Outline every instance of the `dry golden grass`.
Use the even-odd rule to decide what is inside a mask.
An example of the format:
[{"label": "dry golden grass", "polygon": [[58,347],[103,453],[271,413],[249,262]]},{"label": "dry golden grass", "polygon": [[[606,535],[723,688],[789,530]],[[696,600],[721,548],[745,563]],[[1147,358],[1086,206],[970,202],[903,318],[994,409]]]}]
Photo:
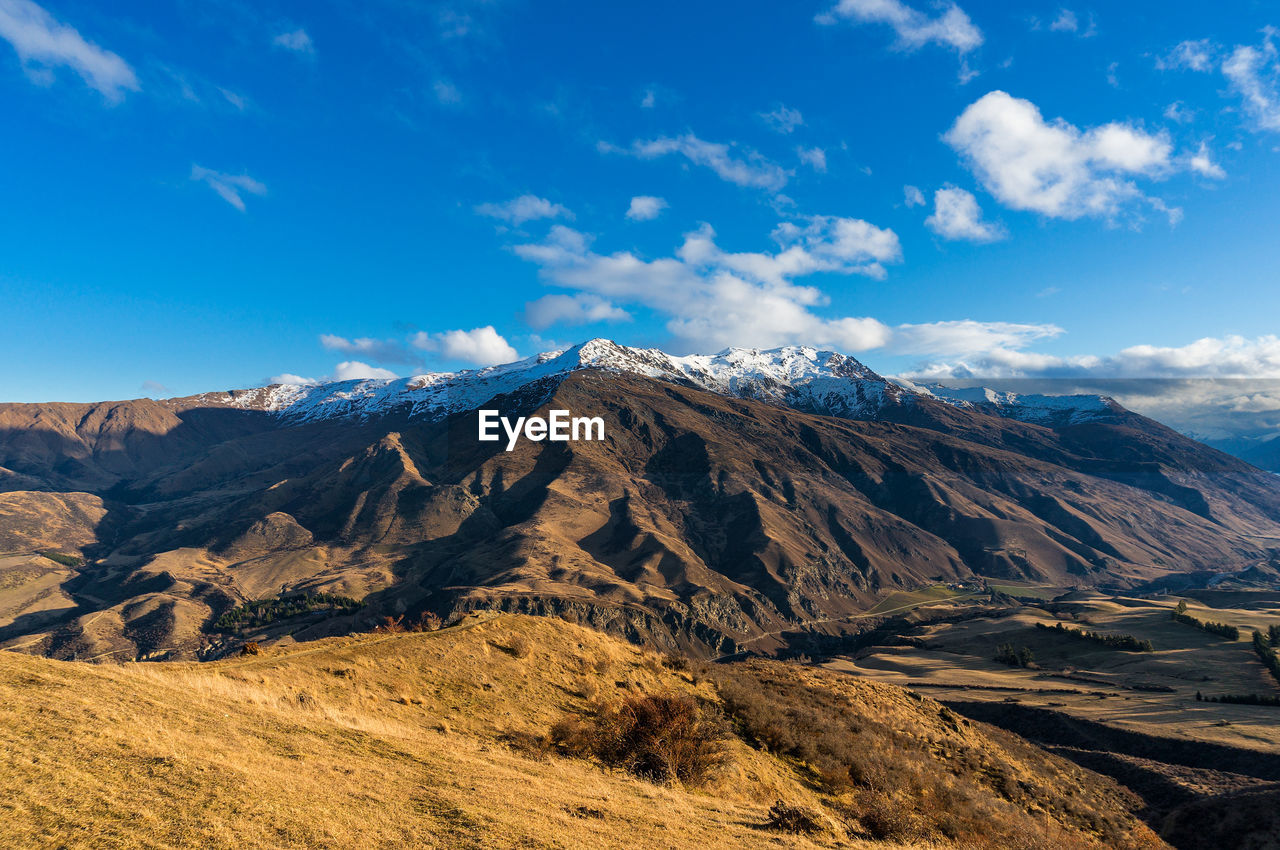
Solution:
[{"label": "dry golden grass", "polygon": [[[1280,710],[1269,707],[1226,705],[1197,702],[1194,694],[1277,694],[1280,689],[1254,655],[1249,640],[1251,630],[1280,622],[1280,606],[1230,609],[1209,608],[1191,599],[1189,613],[1203,620],[1225,621],[1240,626],[1241,639],[1232,642],[1171,620],[1170,615],[1179,598],[1133,599],[1078,592],[1071,606],[1080,620],[1062,619],[1068,626],[1152,640],[1156,651],[1148,653],[1121,652],[1034,629],[1035,622],[1054,624],[1060,619],[1031,606],[1011,616],[973,619],[924,627],[920,634],[926,647],[873,647],[850,659],[837,659],[826,665],[832,669],[895,684],[929,683],[926,694],[941,699],[1004,701],[1010,697],[1026,705],[1055,708],[1080,717],[1147,734],[1183,737],[1209,742],[1272,750],[1280,746]],[[1006,641],[1033,649],[1039,669],[1010,668],[993,661],[995,646]],[[1169,688],[1168,693],[1133,689],[1134,685]],[[1079,690],[1078,695],[1056,691]]]},{"label": "dry golden grass", "polygon": [[[481,619],[442,632],[338,639],[211,664],[88,665],[0,652],[0,785],[0,834],[4,847],[92,846],[97,847],[647,847],[776,845],[776,835],[759,830],[779,795],[812,804],[812,795],[774,761],[739,744],[731,772],[703,791],[660,786],[576,760],[523,751],[521,735],[541,736],[566,710],[582,705],[591,690],[699,690],[685,677],[663,669],[654,656],[594,632],[555,621],[505,617]],[[533,647],[523,659],[506,650],[517,636]],[[788,846],[824,846],[832,836],[787,840]]]},{"label": "dry golden grass", "polygon": [[[556,721],[594,701],[625,694],[685,692],[714,702],[713,686],[688,672],[671,670],[656,656],[596,632],[554,620],[485,614],[438,632],[347,637],[263,650],[262,654],[212,663],[90,665],[0,652],[0,846],[9,847],[178,848],[549,847],[860,847],[837,821],[824,813],[822,830],[812,835],[785,835],[763,829],[776,800],[822,813],[827,800],[804,768],[730,739],[728,767],[702,789],[657,785],[580,759],[565,758],[538,744]],[[882,716],[918,711],[938,736],[937,704],[908,699],[893,687],[848,682]]]}]

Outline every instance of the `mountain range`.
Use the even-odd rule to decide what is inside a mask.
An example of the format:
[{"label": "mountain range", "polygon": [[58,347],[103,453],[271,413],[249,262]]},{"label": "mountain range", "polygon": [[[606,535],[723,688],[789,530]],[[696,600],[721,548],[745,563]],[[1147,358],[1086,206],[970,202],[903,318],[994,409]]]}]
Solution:
[{"label": "mountain range", "polygon": [[[1057,397],[921,386],[887,380],[847,355],[800,346],[683,357],[597,340],[491,369],[406,378],[267,387],[164,400],[0,405],[0,553],[0,645],[65,658],[209,656],[231,645],[224,615],[254,602],[322,594],[351,599],[261,633],[296,640],[368,627],[380,618],[492,608],[564,616],[641,641],[713,654],[769,645],[792,633],[851,631],[888,592],[984,576],[1112,588],[1149,587],[1192,573],[1245,573],[1272,578],[1280,568],[1280,479],[1098,396]],[[478,442],[479,408],[514,416],[560,408],[607,423],[602,442]]]}]

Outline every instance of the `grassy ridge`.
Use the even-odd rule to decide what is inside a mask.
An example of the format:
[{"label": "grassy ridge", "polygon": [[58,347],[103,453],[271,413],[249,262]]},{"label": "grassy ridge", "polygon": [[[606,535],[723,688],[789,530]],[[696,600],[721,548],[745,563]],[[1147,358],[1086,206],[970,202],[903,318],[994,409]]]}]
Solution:
[{"label": "grassy ridge", "polygon": [[[1029,847],[1151,847],[1159,844],[1129,813],[1134,801],[1110,783],[1002,733],[963,722],[934,702],[894,687],[776,662],[751,662],[701,673],[665,665],[662,658],[589,630],[554,620],[485,614],[442,631],[338,638],[212,663],[89,665],[0,653],[0,782],[0,832],[9,847],[496,847],[529,846],[652,847],[861,846],[877,824],[899,838],[866,846],[914,845],[926,835],[947,845],[946,828],[968,835],[969,827],[944,815],[982,812]],[[699,787],[659,784],[557,749],[550,731],[566,720],[653,694],[673,694],[730,720],[722,766]],[[817,727],[830,744],[812,752],[778,743],[778,717],[800,734]],[[778,836],[776,828],[813,828],[811,834]],[[974,846],[1005,846],[978,835]]]}]

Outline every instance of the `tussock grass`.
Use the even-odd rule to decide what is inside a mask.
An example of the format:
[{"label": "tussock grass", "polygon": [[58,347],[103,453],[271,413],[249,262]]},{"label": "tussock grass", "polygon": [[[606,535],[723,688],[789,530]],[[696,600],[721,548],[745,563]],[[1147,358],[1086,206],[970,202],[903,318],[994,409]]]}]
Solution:
[{"label": "tussock grass", "polygon": [[[862,846],[861,833],[839,815],[844,792],[823,788],[808,767],[731,735],[723,741],[723,762],[698,787],[677,775],[659,783],[607,765],[598,756],[567,756],[546,745],[557,722],[589,714],[593,707],[670,694],[678,705],[723,706],[716,684],[694,670],[589,630],[550,619],[481,615],[440,631],[335,638],[209,663],[90,665],[0,652],[0,827],[4,847],[131,848],[595,847],[608,848]],[[895,688],[849,682],[852,693],[883,711],[938,712],[937,705],[909,699]],[[778,801],[810,814],[821,829],[782,833],[765,828]],[[1059,833],[1082,846],[1102,846],[1089,833],[1062,826]],[[1020,759],[1059,764],[1041,752],[1004,750]],[[918,846],[906,836],[869,847]],[[945,725],[929,728],[941,747],[949,733]],[[900,794],[886,812],[889,820],[908,799]],[[504,651],[525,642],[528,654]]]}]

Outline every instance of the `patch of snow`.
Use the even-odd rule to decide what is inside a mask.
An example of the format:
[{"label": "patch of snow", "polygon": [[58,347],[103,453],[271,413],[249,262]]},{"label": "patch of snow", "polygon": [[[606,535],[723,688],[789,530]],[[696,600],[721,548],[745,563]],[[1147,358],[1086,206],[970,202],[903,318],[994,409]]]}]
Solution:
[{"label": "patch of snow", "polygon": [[908,406],[923,398],[963,408],[974,408],[1038,424],[1060,424],[1100,417],[1117,409],[1115,403],[1105,397],[1020,395],[981,388],[953,389],[887,380],[850,356],[806,346],[789,346],[772,349],[730,348],[713,355],[670,356],[660,350],[626,347],[605,339],[595,339],[568,349],[544,353],[512,363],[450,373],[431,373],[396,379],[366,379],[306,385],[279,385],[200,396],[195,401],[267,412],[293,424],[335,418],[365,419],[394,412],[433,421],[454,413],[475,409],[493,398],[545,381],[549,390],[570,374],[584,369],[628,373],[696,387],[724,395],[757,400],[826,415],[871,419],[887,408]]}]

